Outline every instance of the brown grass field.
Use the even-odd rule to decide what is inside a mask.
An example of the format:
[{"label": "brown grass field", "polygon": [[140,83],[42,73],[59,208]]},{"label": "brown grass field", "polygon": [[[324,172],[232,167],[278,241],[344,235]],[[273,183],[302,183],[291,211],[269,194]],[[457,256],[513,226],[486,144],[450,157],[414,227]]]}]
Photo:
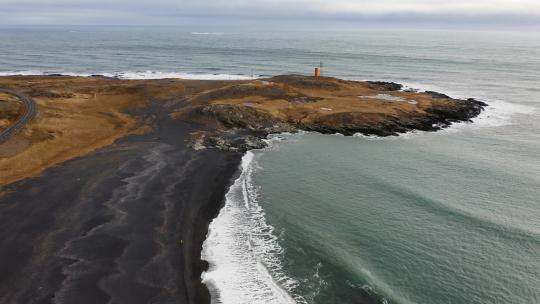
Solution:
[{"label": "brown grass field", "polygon": [[[435,98],[431,94],[397,91],[387,91],[368,83],[346,81],[330,78],[315,79],[310,77],[276,77],[266,80],[238,81],[199,81],[174,79],[152,80],[121,80],[96,77],[40,76],[0,77],[0,87],[15,89],[32,96],[38,105],[37,115],[23,130],[4,143],[0,144],[0,186],[25,178],[38,175],[47,168],[72,158],[84,155],[102,147],[113,144],[116,140],[128,134],[141,133],[153,126],[142,114],[146,106],[174,102],[178,105],[171,113],[172,117],[190,121],[191,111],[197,107],[228,105],[238,109],[253,109],[280,122],[291,123],[296,126],[324,119],[331,122],[336,114],[353,113],[367,124],[401,117],[422,115],[430,108],[452,106],[451,99]],[[5,95],[0,95],[0,128],[5,128],[15,121],[22,112],[22,105]],[[240,119],[254,119],[240,115]]]}]

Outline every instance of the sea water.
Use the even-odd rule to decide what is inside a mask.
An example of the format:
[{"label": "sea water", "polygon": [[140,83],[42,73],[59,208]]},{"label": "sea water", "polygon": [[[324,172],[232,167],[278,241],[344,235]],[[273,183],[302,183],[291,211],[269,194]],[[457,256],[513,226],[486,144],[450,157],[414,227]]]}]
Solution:
[{"label": "sea water", "polygon": [[438,133],[415,132],[388,138],[312,134],[285,134],[273,137],[267,149],[248,152],[242,162],[241,173],[227,194],[225,206],[211,225],[202,255],[210,262],[210,270],[202,275],[217,303],[540,303],[540,88],[540,34],[532,32],[363,29],[348,28],[323,30],[208,28],[194,26],[185,28],[81,27],[0,27],[0,75],[61,73],[76,75],[99,74],[124,78],[144,78],[245,79],[289,73],[309,74],[323,60],[323,74],[350,79],[395,81],[420,90],[436,90],[459,98],[472,97],[488,102],[487,110],[472,123],[461,123]]}]

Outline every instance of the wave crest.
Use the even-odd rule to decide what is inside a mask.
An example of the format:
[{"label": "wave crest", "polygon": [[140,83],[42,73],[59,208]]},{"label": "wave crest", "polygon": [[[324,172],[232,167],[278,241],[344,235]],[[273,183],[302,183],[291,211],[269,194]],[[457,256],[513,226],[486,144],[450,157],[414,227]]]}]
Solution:
[{"label": "wave crest", "polygon": [[242,171],[240,177],[234,182],[226,196],[225,205],[216,219],[210,224],[208,236],[203,246],[202,257],[210,263],[210,269],[202,274],[203,281],[208,287],[212,295],[213,302],[226,304],[259,303],[263,304],[282,303],[307,303],[300,295],[294,295],[292,291],[299,283],[284,273],[282,267],[282,258],[283,250],[274,234],[274,227],[266,223],[265,213],[258,201],[258,192],[252,181],[252,175],[255,169],[255,154],[248,151],[242,160]]},{"label": "wave crest", "polygon": [[259,76],[252,76],[236,74],[224,74],[202,73],[167,72],[153,71],[124,71],[120,72],[90,73],[59,72],[54,72],[31,70],[24,70],[22,71],[8,71],[0,72],[0,76],[38,76],[57,75],[72,76],[89,77],[93,75],[98,75],[102,76],[128,80],[145,79],[169,79],[174,78],[196,80],[247,80],[257,78]]}]

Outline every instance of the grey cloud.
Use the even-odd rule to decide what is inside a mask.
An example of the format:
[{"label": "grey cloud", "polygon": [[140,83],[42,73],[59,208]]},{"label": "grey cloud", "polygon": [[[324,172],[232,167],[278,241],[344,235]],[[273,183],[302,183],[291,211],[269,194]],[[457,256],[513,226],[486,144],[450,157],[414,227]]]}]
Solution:
[{"label": "grey cloud", "polygon": [[540,0],[452,0],[317,0],[197,0],[81,0],[0,0],[0,23],[7,24],[35,23],[40,24],[178,24],[188,19],[208,17],[227,19],[241,18],[246,19],[284,19],[293,20],[298,19],[350,21],[378,21],[399,22],[426,21],[435,22],[439,20],[450,22],[464,21],[473,22],[479,21],[496,23],[500,21],[512,23],[540,24]]}]

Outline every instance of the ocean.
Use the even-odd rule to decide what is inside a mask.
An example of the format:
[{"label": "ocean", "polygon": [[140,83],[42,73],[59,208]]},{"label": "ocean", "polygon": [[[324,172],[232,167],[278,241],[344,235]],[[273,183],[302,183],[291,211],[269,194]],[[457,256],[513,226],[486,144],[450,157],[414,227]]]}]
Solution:
[{"label": "ocean", "polygon": [[433,303],[540,303],[540,50],[540,33],[530,32],[354,28],[286,30],[281,29],[178,27],[5,27],[0,27],[0,75],[35,74],[105,75],[133,79],[176,77],[196,79],[245,79],[291,73],[309,74],[322,62],[324,75],[349,79],[395,81],[420,90],[435,90],[458,98],[473,97],[488,103],[487,110],[471,123],[461,123],[437,133],[417,132],[386,138],[305,133],[276,135],[269,139],[269,148],[249,152],[244,156],[239,175],[227,194],[225,206],[212,224],[201,255],[210,262],[210,268],[202,277],[211,289],[214,303]]}]

